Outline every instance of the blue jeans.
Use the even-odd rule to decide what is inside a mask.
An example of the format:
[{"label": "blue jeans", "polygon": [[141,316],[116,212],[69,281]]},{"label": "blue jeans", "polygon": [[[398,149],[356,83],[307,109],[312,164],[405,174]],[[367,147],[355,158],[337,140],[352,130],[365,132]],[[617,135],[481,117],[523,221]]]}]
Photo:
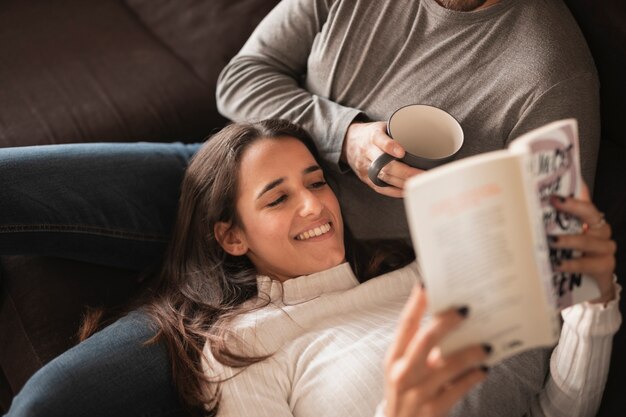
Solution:
[{"label": "blue jeans", "polygon": [[57,145],[0,149],[0,254],[28,254],[54,256],[136,270],[141,270],[153,264],[163,252],[175,217],[181,179],[189,159],[201,145],[146,143],[100,144]]},{"label": "blue jeans", "polygon": [[[165,248],[175,215],[181,179],[189,159],[200,145],[139,143],[135,144],[76,144],[0,149],[0,254],[25,254],[55,256],[140,271],[158,262]],[[172,383],[166,350],[163,345],[141,345],[155,333],[147,317],[139,312],[133,312],[45,365],[27,383],[14,399],[7,416],[185,416]]]}]

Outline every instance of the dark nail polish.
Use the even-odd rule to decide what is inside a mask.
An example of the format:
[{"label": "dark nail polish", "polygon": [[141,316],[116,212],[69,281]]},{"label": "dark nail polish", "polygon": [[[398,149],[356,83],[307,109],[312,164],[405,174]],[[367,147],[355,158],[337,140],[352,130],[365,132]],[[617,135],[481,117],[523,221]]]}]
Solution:
[{"label": "dark nail polish", "polygon": [[467,317],[469,313],[469,307],[465,306],[463,306],[459,308],[458,307],[457,312],[458,314],[463,317]]},{"label": "dark nail polish", "polygon": [[489,373],[490,368],[488,366],[482,365],[480,366],[480,370],[486,374]]},{"label": "dark nail polish", "polygon": [[482,347],[486,354],[490,354],[491,353],[493,349],[491,345],[489,344],[482,344]]},{"label": "dark nail polish", "polygon": [[559,239],[559,237],[555,235],[548,235],[548,239],[549,243],[557,243]]},{"label": "dark nail polish", "polygon": [[557,195],[553,195],[552,194],[551,199],[553,203],[556,202],[561,203],[561,204],[565,202],[565,197],[564,197]]}]

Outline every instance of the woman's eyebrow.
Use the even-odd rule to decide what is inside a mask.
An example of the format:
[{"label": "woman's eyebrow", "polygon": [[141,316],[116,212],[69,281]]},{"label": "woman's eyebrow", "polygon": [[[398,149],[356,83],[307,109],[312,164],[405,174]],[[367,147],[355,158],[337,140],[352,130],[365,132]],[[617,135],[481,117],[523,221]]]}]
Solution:
[{"label": "woman's eyebrow", "polygon": [[311,165],[303,170],[303,174],[306,174],[311,173],[322,169],[317,165]]},{"label": "woman's eyebrow", "polygon": [[282,183],[285,179],[285,177],[281,177],[267,184],[260,192],[257,196],[257,200],[265,193],[269,191],[277,186]]},{"label": "woman's eyebrow", "polygon": [[[257,200],[265,193],[269,191],[284,182],[285,178],[286,177],[282,177],[268,183],[262,190],[261,190],[257,196]],[[307,174],[321,170],[320,166],[316,165],[312,165],[302,170],[303,174]]]}]

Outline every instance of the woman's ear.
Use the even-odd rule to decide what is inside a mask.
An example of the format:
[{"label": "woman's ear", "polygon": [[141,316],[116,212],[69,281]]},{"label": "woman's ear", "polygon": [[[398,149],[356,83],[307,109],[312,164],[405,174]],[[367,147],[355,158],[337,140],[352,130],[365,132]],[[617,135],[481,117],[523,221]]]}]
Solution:
[{"label": "woman's ear", "polygon": [[217,241],[228,254],[235,256],[241,256],[247,254],[248,248],[245,239],[240,228],[232,225],[230,222],[217,222],[214,227],[214,233]]}]

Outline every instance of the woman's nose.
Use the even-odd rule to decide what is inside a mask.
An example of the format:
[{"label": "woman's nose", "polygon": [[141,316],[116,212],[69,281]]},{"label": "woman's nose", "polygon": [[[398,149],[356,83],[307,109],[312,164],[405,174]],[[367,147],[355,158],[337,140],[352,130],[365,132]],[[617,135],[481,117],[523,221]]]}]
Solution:
[{"label": "woman's nose", "polygon": [[322,211],[324,206],[320,199],[314,193],[309,190],[304,190],[301,195],[301,204],[300,215],[303,217],[314,216],[319,215]]}]

